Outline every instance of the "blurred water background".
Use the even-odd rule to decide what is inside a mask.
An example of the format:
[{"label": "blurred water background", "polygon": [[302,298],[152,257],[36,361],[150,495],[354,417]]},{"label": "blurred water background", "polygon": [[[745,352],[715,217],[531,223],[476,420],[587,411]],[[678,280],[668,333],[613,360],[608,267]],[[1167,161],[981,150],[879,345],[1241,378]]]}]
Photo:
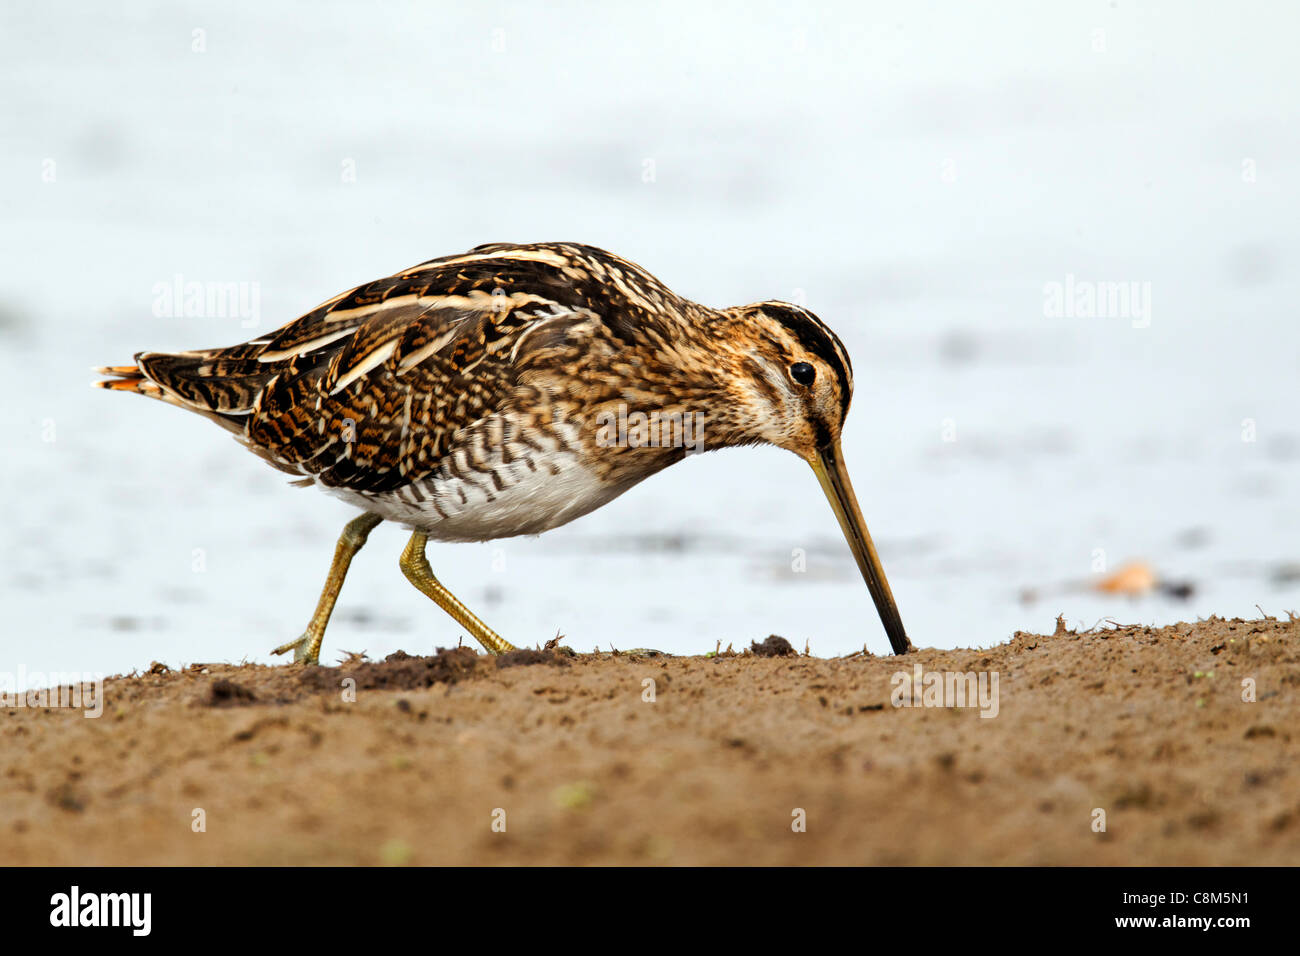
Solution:
[{"label": "blurred water background", "polygon": [[[255,660],[302,632],[349,508],[315,491],[296,490],[210,423],[154,402],[89,389],[90,366],[128,362],[133,352],[232,344],[282,324],[349,286],[483,242],[570,239],[604,246],[645,266],[682,294],[716,306],[776,297],[804,302],[838,330],[854,358],[857,388],[843,446],[913,642],[940,647],[996,644],[1018,629],[1051,630],[1057,612],[1073,627],[1300,610],[1300,422],[1297,418],[1300,102],[1294,5],[1116,2],[1055,4],[550,4],[6,3],[1,13],[0,336],[4,390],[0,669],[122,671],[160,661]],[[689,459],[586,518],[539,538],[429,546],[434,571],[509,640],[531,645],[562,631],[575,649],[646,646],[692,653],[780,634],[820,655],[889,650],[870,599],[808,466],[779,450],[739,450]],[[396,567],[403,533],[382,525],[353,565],[325,649],[422,652],[458,642],[458,628],[407,583]],[[257,316],[156,316],[154,299],[177,278],[257,289]],[[1134,282],[1151,297],[1147,315],[1053,315],[1046,290],[1067,282]],[[1088,589],[1130,558],[1193,592],[1129,597]]]}]

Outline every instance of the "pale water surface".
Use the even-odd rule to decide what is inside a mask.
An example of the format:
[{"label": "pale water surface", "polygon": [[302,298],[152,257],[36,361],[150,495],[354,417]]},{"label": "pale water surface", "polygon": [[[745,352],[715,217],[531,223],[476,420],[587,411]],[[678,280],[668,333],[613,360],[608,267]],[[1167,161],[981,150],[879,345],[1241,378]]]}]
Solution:
[{"label": "pale water surface", "polygon": [[[128,14],[97,4],[7,3],[0,17],[0,252],[0,342],[5,400],[0,670],[122,671],[160,661],[261,660],[306,623],[348,508],[317,492],[297,490],[207,422],[152,402],[91,390],[89,366],[127,361],[134,351],[230,344],[283,323],[348,286],[485,241],[571,239],[602,245],[643,264],[680,292],[715,306],[774,297],[804,301],[838,329],[854,358],[858,388],[844,443],[859,494],[914,642],[941,647],[995,644],[1017,629],[1050,630],[1058,611],[1074,626],[1300,610],[1300,421],[1297,417],[1300,101],[1292,4],[1000,4],[996,13],[961,4],[712,5],[662,3],[634,12],[609,5],[435,4],[136,4]],[[430,547],[434,570],[506,637],[531,645],[561,630],[575,648],[648,646],[689,653],[780,634],[823,655],[888,648],[869,597],[809,468],[783,451],[741,450],[689,459],[585,519],[537,539]],[[398,573],[401,532],[381,526],[354,565],[325,650],[419,651],[456,643],[459,631]],[[155,286],[184,280],[257,283],[257,320],[155,316]],[[1073,282],[1135,282],[1151,296],[1146,316],[1051,317],[1045,286]],[[1195,589],[1192,598],[1116,598],[1064,587],[1136,557]]]}]

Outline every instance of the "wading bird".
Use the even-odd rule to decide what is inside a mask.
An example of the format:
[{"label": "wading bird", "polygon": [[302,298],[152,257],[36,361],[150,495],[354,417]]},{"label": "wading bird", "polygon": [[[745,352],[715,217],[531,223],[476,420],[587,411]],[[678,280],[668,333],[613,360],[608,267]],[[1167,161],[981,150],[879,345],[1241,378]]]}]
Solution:
[{"label": "wading bird", "polygon": [[[425,557],[426,540],[477,541],[544,532],[586,514],[693,451],[772,443],[809,461],[828,497],[897,654],[911,647],[843,463],[839,439],[854,387],[850,362],[842,343],[813,313],[773,300],[718,311],[681,298],[637,265],[597,248],[572,243],[486,244],[461,255],[442,257],[345,292],[278,330],[233,347],[172,353],[138,352],[134,365],[102,368],[100,387],[140,393],[207,416],[270,464],[363,510],[343,530],[317,607],[303,635],[273,651],[318,664],[323,636],[351,560],[382,519],[412,530],[399,564],[406,577],[495,655],[514,649],[437,581]],[[608,422],[653,414],[660,420],[697,423],[692,443],[656,441]]]}]

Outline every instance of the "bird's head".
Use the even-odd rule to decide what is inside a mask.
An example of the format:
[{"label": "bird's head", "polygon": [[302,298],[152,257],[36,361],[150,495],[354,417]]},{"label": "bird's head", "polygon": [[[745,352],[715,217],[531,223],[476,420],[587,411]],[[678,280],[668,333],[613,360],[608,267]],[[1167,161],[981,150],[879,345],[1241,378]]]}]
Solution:
[{"label": "bird's head", "polygon": [[814,313],[790,303],[768,301],[725,311],[732,369],[727,384],[731,407],[732,444],[767,443],[792,451],[811,465],[834,511],[875,602],[895,653],[903,653],[911,646],[854,493],[840,447],[841,430],[852,398],[853,376],[849,355],[840,340]]},{"label": "bird's head", "polygon": [[771,301],[752,304],[726,311],[732,323],[729,338],[737,346],[734,356],[739,365],[731,379],[731,398],[740,413],[737,424],[749,441],[777,445],[813,462],[821,449],[838,443],[854,386],[849,355],[838,338],[813,312],[788,303]]}]

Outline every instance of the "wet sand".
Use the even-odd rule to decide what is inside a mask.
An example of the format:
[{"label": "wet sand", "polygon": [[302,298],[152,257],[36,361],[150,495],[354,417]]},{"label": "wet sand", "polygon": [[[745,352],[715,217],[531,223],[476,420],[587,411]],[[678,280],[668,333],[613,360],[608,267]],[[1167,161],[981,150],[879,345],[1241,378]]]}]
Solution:
[{"label": "wet sand", "polygon": [[[4,762],[0,816],[7,861],[17,864],[1294,864],[1300,861],[1300,704],[1300,620],[1211,621],[1160,628],[1102,626],[1087,633],[1025,634],[988,650],[919,651],[905,658],[726,655],[690,657],[526,652],[501,662],[460,649],[430,657],[315,668],[201,665],[109,679],[101,718],[62,708],[10,708],[0,715]],[[997,696],[976,707],[894,706],[918,664],[924,674],[937,671],[997,676]]]}]

